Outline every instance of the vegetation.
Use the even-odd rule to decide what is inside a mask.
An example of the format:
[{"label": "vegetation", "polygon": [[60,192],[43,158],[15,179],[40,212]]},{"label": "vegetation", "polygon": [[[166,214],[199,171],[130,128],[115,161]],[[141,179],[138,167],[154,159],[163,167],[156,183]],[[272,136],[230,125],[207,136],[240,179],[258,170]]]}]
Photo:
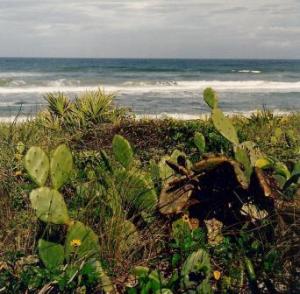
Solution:
[{"label": "vegetation", "polygon": [[0,293],[202,293],[296,293],[300,291],[299,279],[300,151],[300,115],[276,116],[265,110],[249,117],[226,117],[219,107],[217,94],[210,88],[204,91],[204,99],[211,111],[211,118],[207,120],[180,121],[172,120],[136,120],[128,110],[116,108],[113,104],[113,96],[100,90],[86,93],[73,101],[63,94],[47,95],[48,109],[38,114],[36,118],[22,123],[1,123],[0,128],[0,277]]}]

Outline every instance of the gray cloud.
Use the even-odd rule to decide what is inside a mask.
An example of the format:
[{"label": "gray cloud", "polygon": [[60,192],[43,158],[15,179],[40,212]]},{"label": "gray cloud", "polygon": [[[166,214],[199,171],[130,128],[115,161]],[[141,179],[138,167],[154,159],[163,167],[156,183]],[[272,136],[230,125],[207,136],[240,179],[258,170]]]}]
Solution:
[{"label": "gray cloud", "polygon": [[0,0],[0,56],[34,56],[131,57],[180,57],[201,58],[205,57],[248,58],[254,57],[263,58],[300,58],[300,1],[296,0],[210,0],[147,0],[63,0]]}]

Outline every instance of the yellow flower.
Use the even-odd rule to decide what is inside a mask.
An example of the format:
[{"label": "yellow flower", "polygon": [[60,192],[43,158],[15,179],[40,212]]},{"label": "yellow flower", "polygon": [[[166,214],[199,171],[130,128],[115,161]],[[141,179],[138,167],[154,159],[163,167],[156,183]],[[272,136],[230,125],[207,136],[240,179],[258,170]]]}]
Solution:
[{"label": "yellow flower", "polygon": [[215,279],[215,280],[219,280],[221,276],[221,272],[219,271],[215,271],[214,270],[213,275]]},{"label": "yellow flower", "polygon": [[75,239],[71,241],[71,246],[74,247],[79,247],[81,244],[81,240],[79,239]]},{"label": "yellow flower", "polygon": [[188,223],[189,222],[189,218],[188,214],[184,214],[183,213],[182,218],[183,221]]}]

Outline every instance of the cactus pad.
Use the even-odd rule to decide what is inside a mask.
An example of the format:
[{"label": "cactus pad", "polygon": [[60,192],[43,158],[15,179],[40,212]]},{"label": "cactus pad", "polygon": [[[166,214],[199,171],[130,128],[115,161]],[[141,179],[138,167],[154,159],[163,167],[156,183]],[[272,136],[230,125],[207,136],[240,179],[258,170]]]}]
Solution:
[{"label": "cactus pad", "polygon": [[211,109],[218,107],[218,100],[216,92],[211,88],[206,88],[203,93],[204,100]]},{"label": "cactus pad", "polygon": [[206,143],[205,142],[205,138],[202,133],[198,132],[196,132],[194,136],[194,143],[198,149],[200,153],[204,153],[205,151],[205,147]]},{"label": "cactus pad", "polygon": [[87,259],[94,256],[95,257],[99,255],[100,249],[99,241],[97,236],[92,229],[82,223],[78,221],[69,227],[66,238],[65,245],[65,255],[68,262],[72,254],[76,255],[79,258],[85,258]]},{"label": "cactus pad", "polygon": [[45,152],[39,147],[31,147],[26,154],[24,160],[24,164],[27,171],[32,179],[37,185],[42,186],[44,185],[47,179],[49,171],[49,160]]},{"label": "cactus pad", "polygon": [[212,111],[212,120],[215,127],[225,138],[234,144],[239,144],[239,140],[236,131],[229,118],[226,117],[220,109],[216,108],[215,107]]},{"label": "cactus pad", "polygon": [[205,278],[203,279],[208,280],[209,280],[211,273],[211,267],[210,258],[208,254],[205,250],[201,249],[197,250],[199,251],[194,252],[190,255],[189,255],[184,264],[181,273],[183,279],[182,281],[184,289],[185,287],[189,288],[197,286],[197,282],[190,279],[192,273],[193,274],[200,274],[200,273],[204,274]]},{"label": "cactus pad", "polygon": [[70,179],[72,173],[73,167],[73,162],[72,155],[69,149],[66,145],[63,144],[59,146],[54,151],[51,157],[50,168],[50,173],[53,186],[56,189],[58,189]]},{"label": "cactus pad", "polygon": [[64,248],[62,245],[55,243],[46,241],[42,239],[41,238],[38,242],[38,249],[39,255],[45,266],[49,269],[54,269],[63,264],[64,258]]},{"label": "cactus pad", "polygon": [[33,190],[30,194],[30,199],[32,206],[36,211],[36,214],[39,219],[45,222],[56,224],[68,224],[69,218],[67,208],[64,200],[62,195],[56,190],[47,187],[44,187]]},{"label": "cactus pad", "polygon": [[[180,151],[180,150],[175,149],[172,153],[171,156],[163,156],[158,164],[160,176],[161,180],[164,181],[168,180],[174,173],[173,169],[165,162],[169,160],[175,163],[177,162],[179,156],[186,158],[186,154],[185,153]],[[187,168],[190,168],[192,164],[191,163],[188,159],[187,161]]]},{"label": "cactus pad", "polygon": [[123,167],[128,168],[131,164],[133,160],[133,152],[131,147],[129,143],[126,139],[119,135],[115,135],[113,139],[112,146],[114,155],[116,159]]},{"label": "cactus pad", "polygon": [[237,147],[235,150],[235,160],[242,164],[244,168],[244,173],[249,183],[250,181],[250,179],[253,169],[251,165],[251,161],[249,156],[247,150],[245,149],[241,146],[237,146]]}]

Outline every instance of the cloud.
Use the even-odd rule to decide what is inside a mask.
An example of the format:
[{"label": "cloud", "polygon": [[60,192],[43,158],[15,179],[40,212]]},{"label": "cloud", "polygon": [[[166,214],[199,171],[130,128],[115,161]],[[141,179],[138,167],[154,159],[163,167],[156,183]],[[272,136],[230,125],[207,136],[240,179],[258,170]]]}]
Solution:
[{"label": "cloud", "polygon": [[300,58],[299,36],[300,24],[300,1],[294,0],[254,0],[250,1],[242,0],[147,0],[42,0],[0,0],[0,56],[51,56],[138,57],[240,57]]}]

